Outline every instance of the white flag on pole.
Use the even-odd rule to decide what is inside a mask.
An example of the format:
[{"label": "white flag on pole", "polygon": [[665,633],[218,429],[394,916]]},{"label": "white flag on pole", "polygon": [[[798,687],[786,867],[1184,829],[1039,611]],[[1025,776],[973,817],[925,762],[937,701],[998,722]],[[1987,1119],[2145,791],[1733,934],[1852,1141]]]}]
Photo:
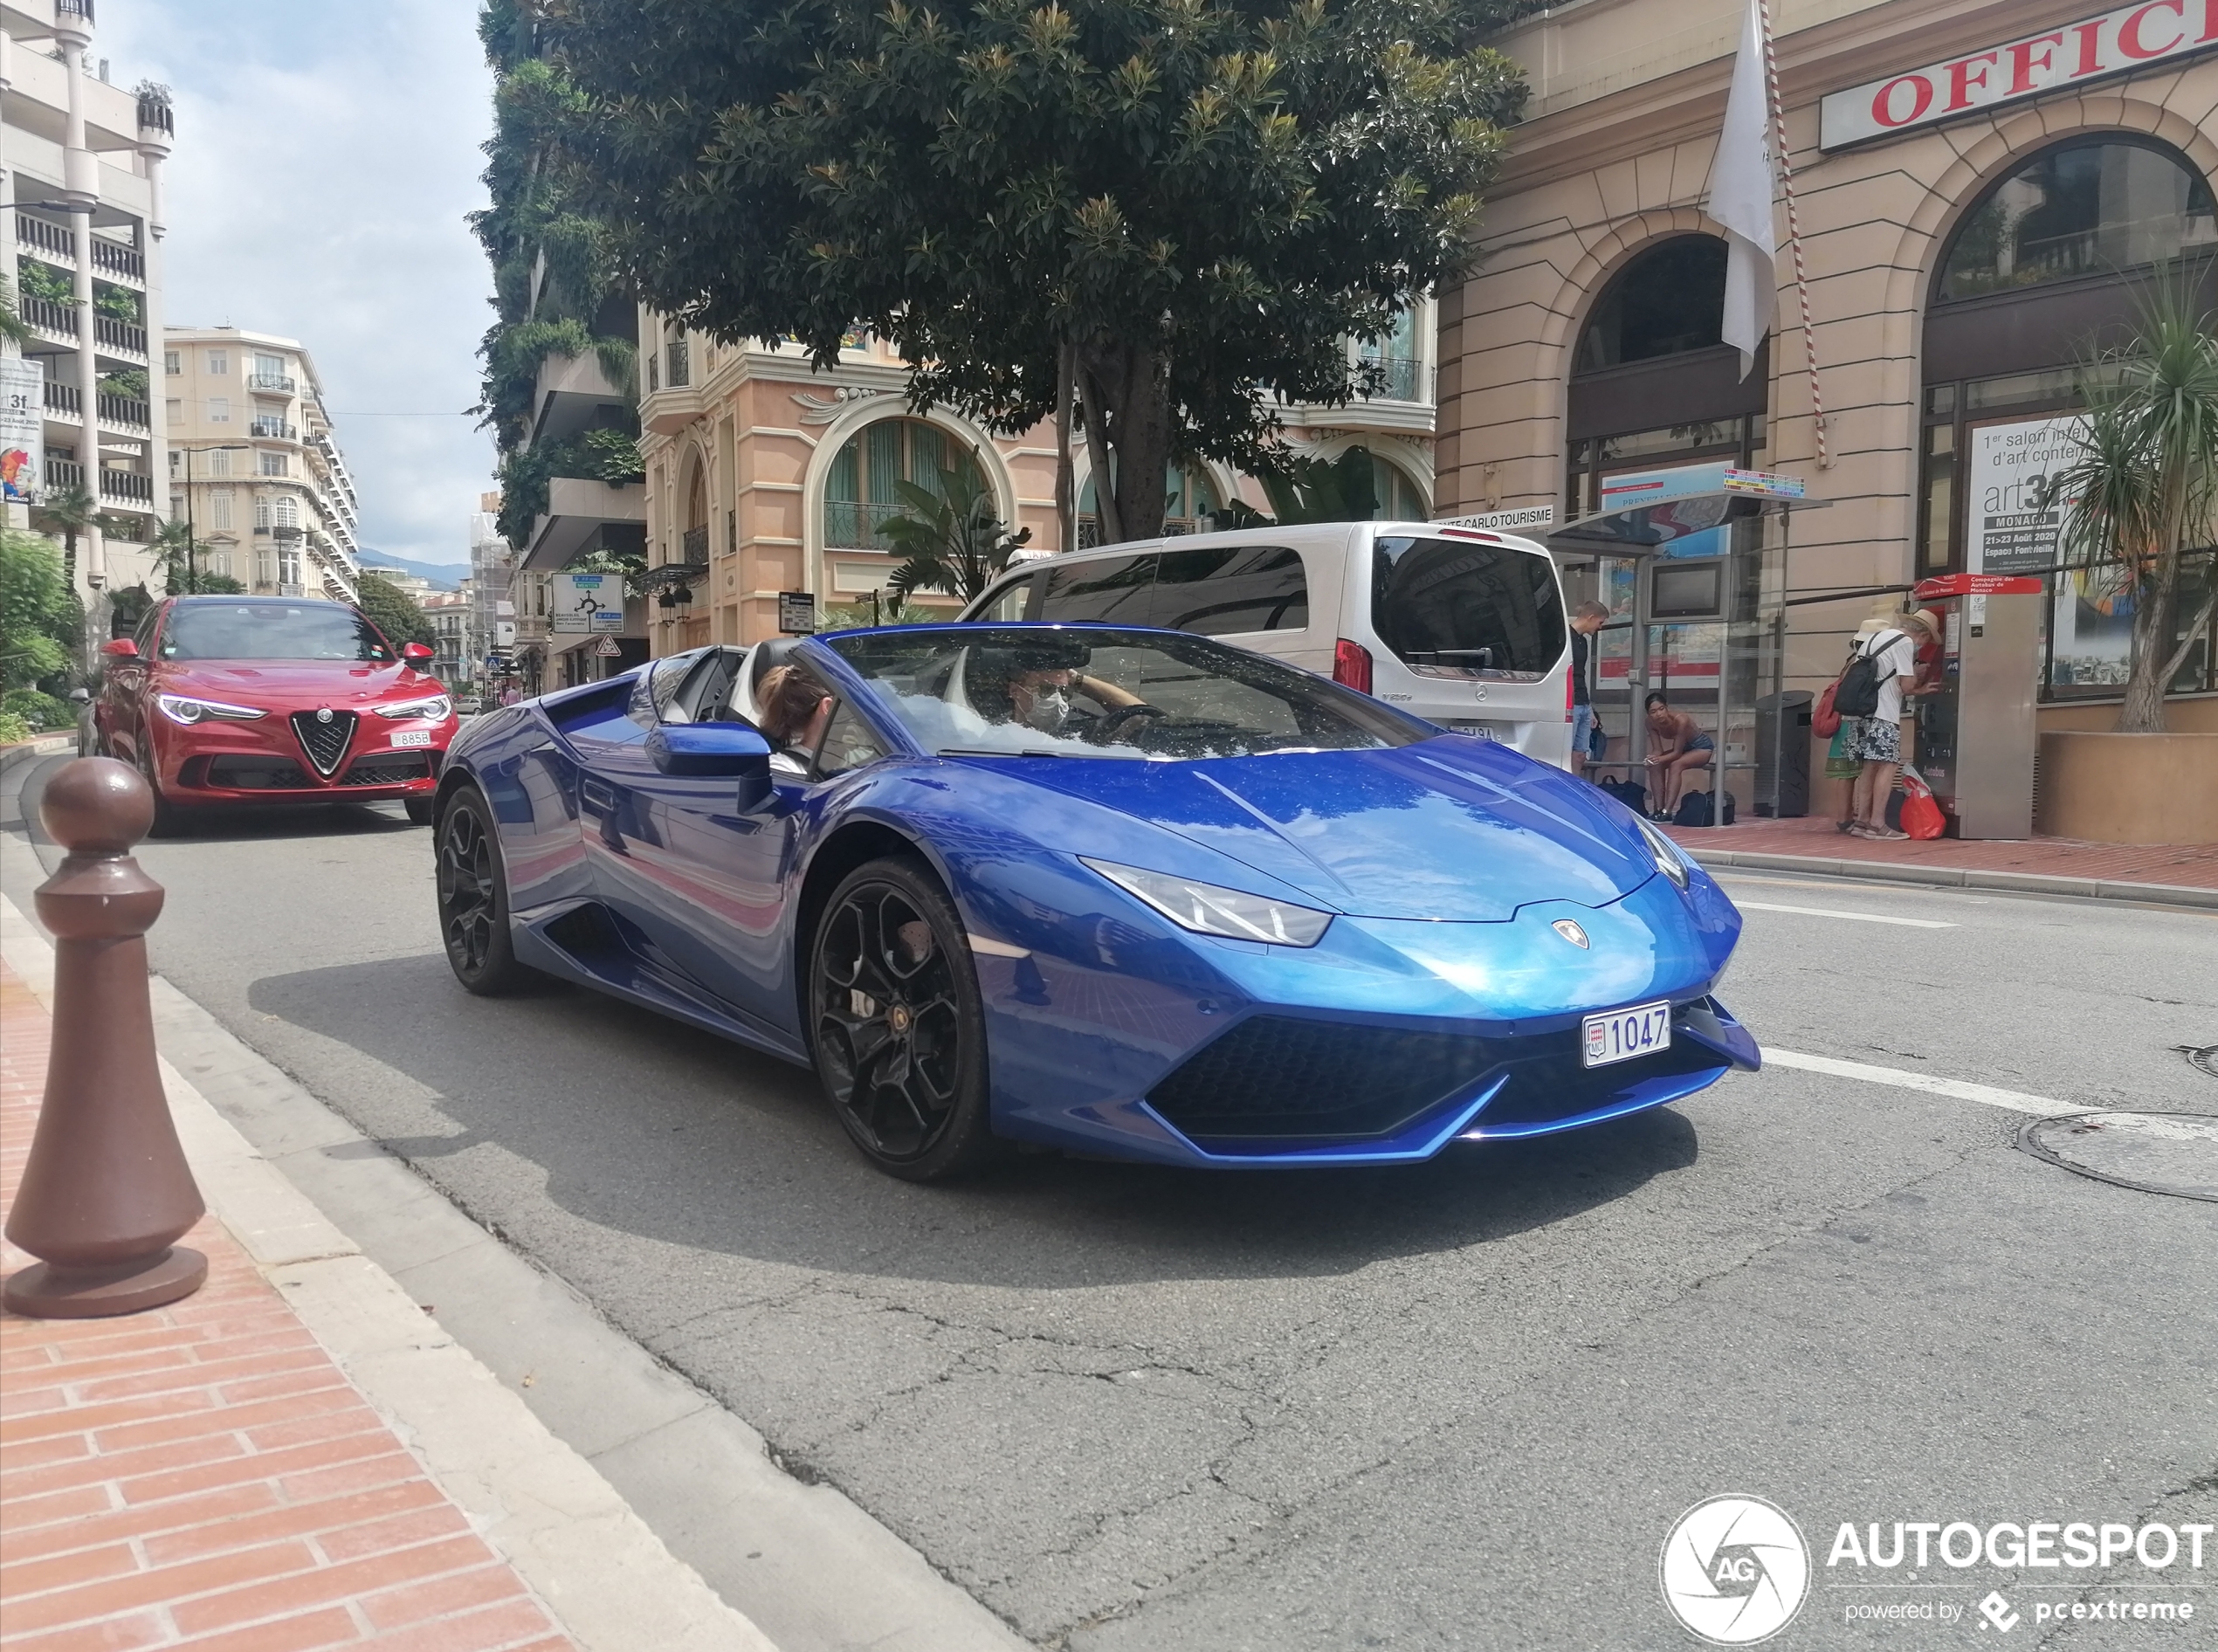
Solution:
[{"label": "white flag on pole", "polygon": [[1777,284],[1774,224],[1774,173],[1761,24],[1756,0],[1748,1],[1719,142],[1711,176],[1710,213],[1728,232],[1729,251],[1721,337],[1740,351],[1742,379],[1753,368],[1754,353],[1768,329],[1775,306]]}]

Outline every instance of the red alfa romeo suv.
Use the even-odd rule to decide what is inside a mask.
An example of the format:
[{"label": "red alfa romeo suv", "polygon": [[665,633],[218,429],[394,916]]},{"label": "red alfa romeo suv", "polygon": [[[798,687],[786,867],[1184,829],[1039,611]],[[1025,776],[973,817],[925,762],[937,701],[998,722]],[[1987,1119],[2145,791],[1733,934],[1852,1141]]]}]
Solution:
[{"label": "red alfa romeo suv", "polygon": [[93,711],[98,750],[138,767],[156,794],[158,830],[176,825],[180,812],[203,804],[288,804],[401,800],[411,821],[428,824],[439,768],[458,724],[449,692],[425,670],[432,650],[414,643],[397,650],[358,609],[333,601],[204,595],[166,599],[152,607],[134,637],[104,644],[105,683]]}]

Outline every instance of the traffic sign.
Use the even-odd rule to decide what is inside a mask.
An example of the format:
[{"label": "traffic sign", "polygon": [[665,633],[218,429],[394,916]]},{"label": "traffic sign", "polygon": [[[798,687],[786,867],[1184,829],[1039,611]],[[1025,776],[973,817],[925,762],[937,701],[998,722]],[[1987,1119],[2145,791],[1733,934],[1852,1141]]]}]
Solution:
[{"label": "traffic sign", "polygon": [[778,623],[781,632],[791,635],[812,635],[816,629],[815,593],[803,591],[782,591],[778,594]]},{"label": "traffic sign", "polygon": [[603,636],[596,644],[592,651],[596,657],[611,658],[619,657],[622,651],[614,637]]}]

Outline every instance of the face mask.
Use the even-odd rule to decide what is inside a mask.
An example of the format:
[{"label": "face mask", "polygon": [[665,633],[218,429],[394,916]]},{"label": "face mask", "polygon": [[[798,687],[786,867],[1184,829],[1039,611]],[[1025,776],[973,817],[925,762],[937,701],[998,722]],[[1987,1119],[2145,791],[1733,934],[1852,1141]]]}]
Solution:
[{"label": "face mask", "polygon": [[1067,692],[1059,686],[1044,686],[1036,691],[1025,720],[1032,728],[1050,733],[1058,731],[1069,716],[1071,706]]}]

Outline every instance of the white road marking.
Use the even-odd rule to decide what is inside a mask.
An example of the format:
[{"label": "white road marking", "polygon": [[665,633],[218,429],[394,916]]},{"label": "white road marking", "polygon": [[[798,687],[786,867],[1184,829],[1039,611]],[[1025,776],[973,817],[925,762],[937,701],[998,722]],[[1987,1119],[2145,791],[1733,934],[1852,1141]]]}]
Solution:
[{"label": "white road marking", "polygon": [[1734,905],[1744,909],[1790,913],[1933,929],[1960,926],[1952,922],[1867,913],[1841,910],[1736,899]]},{"label": "white road marking", "polygon": [[2112,1110],[2082,1106],[1994,1086],[1829,1057],[1766,1048],[1762,1051],[1765,1063],[1875,1083],[2042,1116],[2103,1113]]}]

